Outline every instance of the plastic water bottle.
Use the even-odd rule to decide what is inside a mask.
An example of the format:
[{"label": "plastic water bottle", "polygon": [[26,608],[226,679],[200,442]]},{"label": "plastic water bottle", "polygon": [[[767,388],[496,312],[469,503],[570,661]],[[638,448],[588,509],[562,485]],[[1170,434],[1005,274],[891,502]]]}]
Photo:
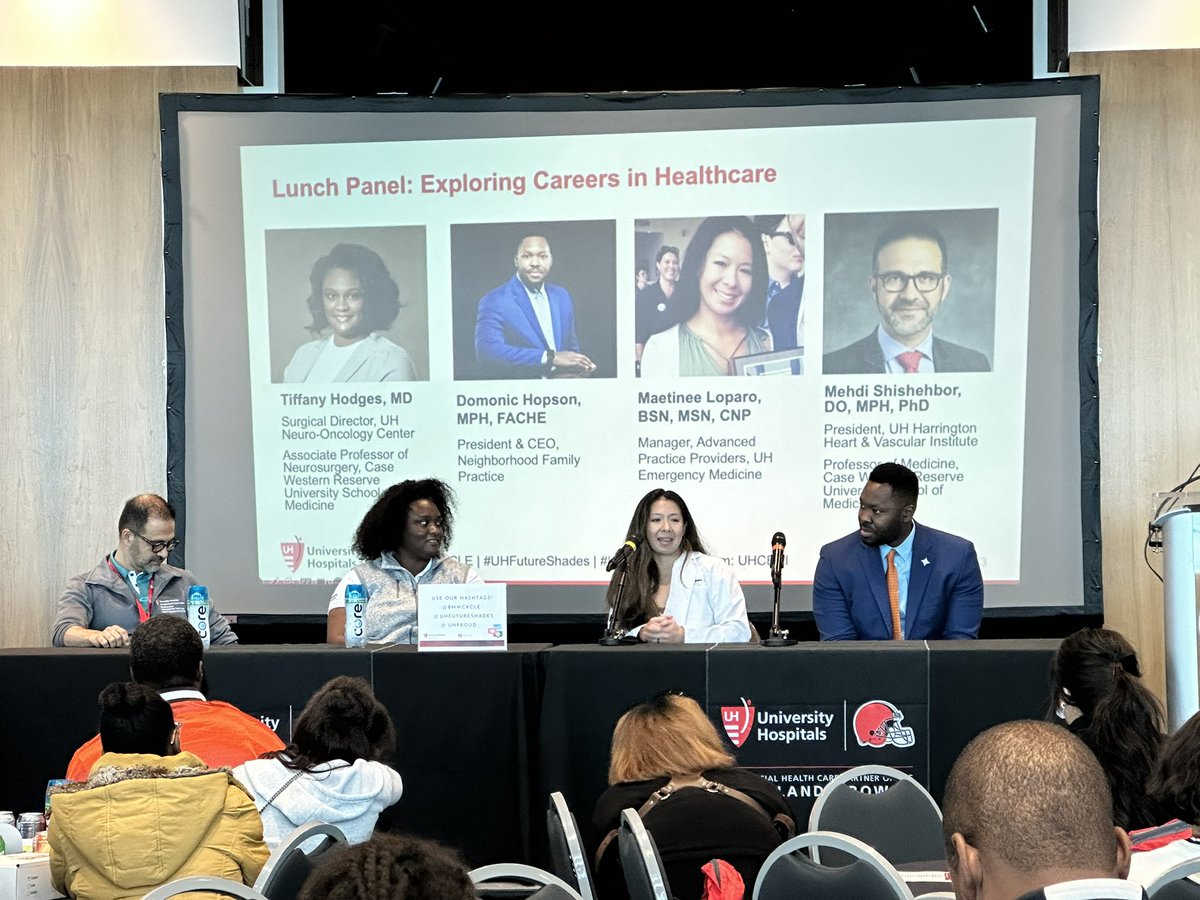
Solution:
[{"label": "plastic water bottle", "polygon": [[187,617],[189,622],[199,634],[203,645],[206,649],[210,645],[209,627],[209,596],[207,587],[202,585],[194,585],[189,588],[187,600]]},{"label": "plastic water bottle", "polygon": [[348,584],[345,589],[345,646],[360,648],[366,646],[365,625],[365,615],[368,598],[365,586],[361,584]]}]

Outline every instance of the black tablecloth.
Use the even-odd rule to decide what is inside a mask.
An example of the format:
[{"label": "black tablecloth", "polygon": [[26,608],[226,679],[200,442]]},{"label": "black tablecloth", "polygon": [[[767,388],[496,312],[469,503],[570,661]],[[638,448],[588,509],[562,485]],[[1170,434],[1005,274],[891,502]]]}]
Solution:
[{"label": "black tablecloth", "polygon": [[[1044,711],[1048,668],[1058,640],[1031,641],[919,642],[845,642],[774,648],[751,645],[688,646],[556,647],[543,653],[544,685],[537,766],[540,794],[561,789],[586,833],[595,801],[606,786],[607,754],[613,726],[624,708],[664,690],[680,690],[695,698],[730,739],[739,763],[776,782],[793,807],[799,829],[805,830],[811,806],[824,783],[845,769],[864,764],[890,765],[914,776],[938,798],[955,757],[973,736],[993,724],[1017,718],[1039,718]],[[856,713],[879,713],[876,703],[888,703],[896,712],[898,729],[913,729],[910,747],[894,740],[862,744],[856,728]],[[737,727],[748,715],[752,720],[744,732]]]},{"label": "black tablecloth", "polygon": [[[406,791],[395,812],[399,825],[461,848],[472,865],[526,860],[544,864],[544,812],[549,791],[562,790],[584,828],[605,785],[612,726],[629,705],[671,689],[697,698],[720,728],[739,742],[733,749],[741,763],[777,781],[805,827],[808,808],[824,780],[851,765],[880,762],[907,770],[939,797],[951,764],[970,738],[993,723],[1042,714],[1048,694],[1047,670],[1058,641],[919,642],[807,645],[784,648],[752,646],[514,646],[506,653],[417,653],[412,647],[357,650],[308,645],[212,648],[205,659],[209,695],[272,722],[285,742],[303,705],[319,686],[338,673],[367,677],[397,723],[398,763]],[[96,733],[97,693],[111,681],[128,679],[128,654],[109,650],[0,650],[0,808],[23,811],[41,808],[47,778],[61,777],[75,748]],[[898,727],[914,729],[912,745],[860,746],[853,724],[858,708],[875,701],[888,702],[903,715]]]}]

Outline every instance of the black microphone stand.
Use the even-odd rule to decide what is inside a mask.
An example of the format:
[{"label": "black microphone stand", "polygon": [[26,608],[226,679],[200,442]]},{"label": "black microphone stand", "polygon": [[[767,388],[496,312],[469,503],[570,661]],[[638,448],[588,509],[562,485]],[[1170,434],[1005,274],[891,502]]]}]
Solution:
[{"label": "black microphone stand", "polygon": [[772,569],[772,578],[774,594],[772,624],[768,637],[762,640],[762,645],[768,647],[791,646],[799,642],[795,639],[790,639],[788,630],[782,629],[780,625],[781,605],[781,573]]},{"label": "black microphone stand", "polygon": [[619,626],[620,618],[619,614],[623,603],[623,596],[628,567],[629,554],[625,553],[619,564],[620,574],[618,584],[618,591],[616,599],[608,614],[604,635],[599,639],[598,644],[602,646],[616,646],[637,643],[637,639],[626,636]]}]

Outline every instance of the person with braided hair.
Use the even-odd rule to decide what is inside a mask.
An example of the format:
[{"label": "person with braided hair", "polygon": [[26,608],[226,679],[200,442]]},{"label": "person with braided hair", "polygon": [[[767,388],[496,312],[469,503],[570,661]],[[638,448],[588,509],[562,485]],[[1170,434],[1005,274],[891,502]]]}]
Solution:
[{"label": "person with braided hair", "polygon": [[432,841],[408,835],[379,834],[364,843],[331,851],[309,878],[298,895],[298,900],[473,900],[477,896],[465,864],[453,851]]},{"label": "person with braided hair", "polygon": [[1164,714],[1161,704],[1141,680],[1136,651],[1120,633],[1105,628],[1086,628],[1067,636],[1059,647],[1052,665],[1054,714],[1094,752],[1109,779],[1113,795],[1115,825],[1130,830],[1158,824],[1157,814],[1147,792],[1147,781],[1164,742]]},{"label": "person with braided hair", "polygon": [[356,677],[338,676],[323,685],[311,698],[296,723],[291,741],[285,749],[269,753],[235,768],[232,775],[249,790],[262,817],[264,840],[273,850],[292,830],[312,820],[337,825],[352,845],[369,839],[381,812],[401,799],[402,777],[384,761],[394,753],[396,740],[394,725],[385,707],[375,698],[366,680]]}]

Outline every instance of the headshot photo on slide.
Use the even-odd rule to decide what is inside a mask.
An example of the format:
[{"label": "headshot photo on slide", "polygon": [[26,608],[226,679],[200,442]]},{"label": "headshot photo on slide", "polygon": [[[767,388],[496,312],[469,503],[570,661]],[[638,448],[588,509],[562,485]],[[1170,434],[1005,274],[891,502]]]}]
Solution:
[{"label": "headshot photo on slide", "polygon": [[823,374],[895,374],[984,373],[993,371],[995,348],[998,226],[999,212],[996,208],[831,214],[824,216]]},{"label": "headshot photo on slide", "polygon": [[426,268],[426,234],[423,226],[267,230],[265,234],[271,379],[275,383],[310,384],[388,382],[429,380],[428,304]]},{"label": "headshot photo on slide", "polygon": [[615,224],[612,220],[463,224],[451,225],[451,272],[454,340],[454,371],[456,380],[616,378],[616,281]]}]

